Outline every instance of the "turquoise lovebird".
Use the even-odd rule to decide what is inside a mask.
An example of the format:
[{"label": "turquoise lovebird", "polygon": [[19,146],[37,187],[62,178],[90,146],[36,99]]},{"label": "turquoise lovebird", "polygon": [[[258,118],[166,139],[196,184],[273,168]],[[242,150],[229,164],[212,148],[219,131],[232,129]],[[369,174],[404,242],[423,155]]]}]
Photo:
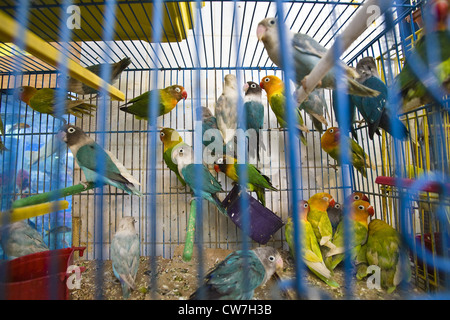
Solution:
[{"label": "turquoise lovebird", "polygon": [[[93,182],[98,179],[102,182],[123,190],[129,194],[141,196],[142,194],[137,188],[141,185],[112,154],[101,147],[92,139],[84,133],[82,129],[72,125],[65,125],[60,132],[63,141],[66,142],[79,166],[82,169],[87,180]],[[97,172],[97,157],[104,159],[103,176]]]},{"label": "turquoise lovebird", "polygon": [[0,243],[4,252],[6,253],[8,260],[10,260],[27,255],[49,250],[40,233],[29,225],[27,221],[22,220],[17,222],[5,225],[0,228]]},{"label": "turquoise lovebird", "polygon": [[243,88],[244,92],[244,103],[243,107],[245,111],[246,117],[246,128],[249,133],[252,128],[255,132],[256,144],[250,141],[249,146],[249,155],[253,157],[256,155],[259,160],[259,156],[260,148],[263,148],[265,151],[265,146],[260,137],[260,131],[263,127],[264,121],[264,107],[262,103],[262,90],[258,83],[251,81],[245,83]]},{"label": "turquoise lovebird", "polygon": [[[178,166],[179,173],[189,187],[192,191],[195,197],[201,197],[215,205],[222,214],[227,215],[226,210],[217,196],[217,192],[223,192],[222,186],[216,178],[214,177],[203,163],[197,164],[194,163],[194,151],[191,146],[183,142],[176,145],[172,151],[172,162]],[[200,177],[196,176],[197,173],[196,166],[200,166]],[[197,179],[201,179],[201,185],[197,187]]]},{"label": "turquoise lovebird", "polygon": [[[311,37],[305,34],[301,33],[288,32],[288,43],[292,48],[293,59],[296,76],[296,81],[298,85],[305,86],[305,77],[307,77],[323,56],[327,53],[327,49]],[[282,69],[281,60],[281,45],[278,33],[278,23],[276,18],[266,18],[259,22],[257,29],[257,34],[258,40],[263,42],[265,48],[269,56],[273,63]],[[345,72],[345,80],[347,81],[349,93],[361,96],[376,96],[380,93],[357,82],[354,78],[358,77],[356,71],[340,61]],[[318,88],[329,89],[335,89],[336,85],[335,82],[334,69],[331,69],[317,85]]]},{"label": "turquoise lovebird", "polygon": [[[190,297],[191,300],[196,300],[202,298],[200,291],[203,290],[205,300],[247,300],[252,299],[256,288],[264,284],[278,271],[283,270],[283,260],[277,250],[271,247],[259,247],[252,250],[245,251],[239,250],[232,253],[206,274],[202,287],[196,290]],[[244,284],[244,272],[247,276],[248,282]],[[248,265],[246,269],[245,259]]]},{"label": "turquoise lovebird", "polygon": [[135,229],[135,219],[132,217],[124,217],[120,220],[118,229],[111,242],[111,256],[113,272],[116,277],[120,282],[122,287],[123,298],[128,299],[132,290],[136,290],[135,280],[139,265],[140,257],[140,246],[139,237]]}]

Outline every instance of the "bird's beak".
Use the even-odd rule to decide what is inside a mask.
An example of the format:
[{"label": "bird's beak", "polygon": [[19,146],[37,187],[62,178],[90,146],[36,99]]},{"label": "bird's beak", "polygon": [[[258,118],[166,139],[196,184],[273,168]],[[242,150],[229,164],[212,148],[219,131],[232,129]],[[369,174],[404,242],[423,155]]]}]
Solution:
[{"label": "bird's beak", "polygon": [[369,206],[367,210],[370,216],[373,216],[374,214],[374,208],[371,206]]},{"label": "bird's beak", "polygon": [[219,165],[215,164],[214,166],[214,170],[218,173],[220,172],[220,168]]},{"label": "bird's beak", "polygon": [[276,272],[282,272],[284,267],[283,260],[281,256],[277,259],[276,264]]},{"label": "bird's beak", "polygon": [[261,80],[260,84],[259,84],[261,89],[264,89],[264,84]]},{"label": "bird's beak", "polygon": [[340,133],[338,132],[334,134],[336,135],[334,137],[335,141],[339,141],[340,139]]},{"label": "bird's beak", "polygon": [[250,88],[249,87],[248,83],[245,83],[243,87],[243,91],[246,92],[248,92],[246,91]]},{"label": "bird's beak", "polygon": [[66,144],[67,142],[67,135],[65,131],[59,131],[56,135],[59,140],[60,138],[60,140],[65,142]]},{"label": "bird's beak", "polygon": [[267,29],[264,25],[260,24],[258,24],[257,31],[257,37],[259,41],[262,41],[263,38]]},{"label": "bird's beak", "polygon": [[188,96],[187,91],[185,90],[183,90],[181,94],[183,99],[186,100]]},{"label": "bird's beak", "polygon": [[334,207],[336,203],[334,199],[332,198],[329,202],[329,207]]}]

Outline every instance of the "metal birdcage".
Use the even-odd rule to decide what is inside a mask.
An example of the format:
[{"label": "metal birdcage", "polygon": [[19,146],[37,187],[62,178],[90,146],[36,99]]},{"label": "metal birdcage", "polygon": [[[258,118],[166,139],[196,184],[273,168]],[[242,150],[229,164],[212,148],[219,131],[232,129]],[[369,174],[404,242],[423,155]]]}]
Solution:
[{"label": "metal birdcage", "polygon": [[[196,159],[202,158],[201,106],[212,110],[221,94],[225,75],[233,74],[237,77],[239,90],[246,81],[260,82],[266,75],[275,75],[285,81],[287,95],[294,94],[293,70],[289,50],[281,50],[286,68],[281,68],[271,61],[264,46],[256,37],[257,22],[267,17],[276,16],[280,24],[281,48],[287,48],[284,29],[308,34],[326,48],[335,51],[346,64],[354,67],[362,57],[374,56],[382,82],[391,87],[424,30],[420,19],[430,1],[300,1],[127,1],[24,1],[0,1],[0,14],[5,23],[0,29],[0,114],[3,124],[1,139],[7,150],[0,153],[1,203],[2,223],[6,225],[20,207],[25,207],[25,214],[16,220],[24,220],[42,236],[51,251],[71,247],[86,247],[83,256],[77,258],[80,264],[111,260],[111,241],[123,216],[134,216],[140,243],[140,255],[151,259],[141,261],[149,271],[144,281],[151,281],[150,292],[136,292],[135,299],[151,298],[178,299],[191,293],[194,287],[168,294],[156,277],[160,263],[178,259],[183,250],[195,248],[199,280],[206,273],[210,256],[225,258],[224,253],[267,245],[278,249],[289,260],[294,282],[282,281],[280,288],[291,287],[303,298],[312,282],[303,282],[307,271],[302,263],[298,266],[289,255],[283,226],[273,230],[267,243],[262,244],[246,236],[249,210],[242,210],[242,225],[223,215],[209,202],[193,199],[190,187],[183,188],[175,175],[163,161],[163,147],[158,138],[162,127],[177,129],[185,143],[193,146]],[[401,234],[412,269],[411,291],[402,290],[396,296],[377,294],[378,299],[413,298],[425,292],[448,294],[448,229],[450,132],[448,99],[443,99],[397,114],[410,133],[408,140],[400,141],[383,131],[370,140],[368,126],[359,112],[354,123],[340,126],[344,133],[352,126],[359,144],[374,164],[365,178],[344,159],[341,166],[333,167],[335,161],[322,150],[319,133],[306,113],[302,111],[308,131],[306,146],[293,136],[295,131],[280,127],[263,92],[265,149],[254,165],[270,178],[277,191],[266,191],[266,210],[284,223],[293,212],[294,218],[298,213],[297,202],[319,192],[329,192],[339,204],[352,192],[362,192],[368,196],[375,212],[373,217],[385,221]],[[57,134],[64,122],[74,124],[117,158],[140,184],[141,198],[109,185],[84,188],[85,176],[66,145],[57,141]],[[21,86],[64,89],[54,99],[64,99],[67,89],[66,79],[69,75],[98,90],[98,94],[83,95],[85,101],[98,107],[93,116],[64,115],[60,102],[54,116],[38,112],[17,99],[17,88]],[[182,85],[189,94],[171,112],[156,118],[154,110],[146,122],[120,110],[124,103],[152,89],[166,87],[174,84]],[[113,84],[101,81],[111,73],[110,67],[102,67],[97,77],[85,69],[91,65],[118,62],[127,56],[132,61]],[[342,281],[351,285],[340,289],[344,297],[353,297],[358,289],[352,266],[347,256],[341,269]],[[373,2],[373,19],[357,31],[347,27]],[[333,93],[325,89],[327,127],[338,126],[333,106]],[[224,175],[213,172],[225,191],[217,194],[222,201],[234,190],[234,182]],[[30,204],[61,201],[38,214]],[[99,271],[91,274],[100,288],[110,281]],[[286,108],[294,113],[294,100],[288,97]],[[359,32],[347,46],[345,34]],[[250,199],[242,197],[240,206],[248,209]],[[197,203],[197,217],[192,216],[192,203]],[[94,298],[105,298],[105,293],[95,292]],[[72,187],[71,192],[60,194],[58,190]],[[4,287],[2,297],[7,296],[8,289]],[[338,80],[343,71],[336,70]],[[81,96],[73,93],[71,100]],[[195,223],[195,233],[189,232]],[[6,275],[0,275],[0,284]]]}]

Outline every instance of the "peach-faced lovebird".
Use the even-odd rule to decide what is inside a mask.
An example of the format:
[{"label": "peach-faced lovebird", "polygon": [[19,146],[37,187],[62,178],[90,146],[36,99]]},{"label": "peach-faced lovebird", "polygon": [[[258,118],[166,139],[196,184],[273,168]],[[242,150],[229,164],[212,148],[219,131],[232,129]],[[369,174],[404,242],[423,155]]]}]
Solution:
[{"label": "peach-faced lovebird", "polygon": [[[79,128],[72,125],[67,125],[62,128],[61,134],[63,142],[66,142],[74,157],[77,163],[83,171],[87,181],[94,182],[98,179],[102,182],[123,190],[129,194],[141,196],[142,194],[138,189],[140,184],[114,156],[111,152],[105,150]],[[97,158],[103,159],[104,163],[101,171],[97,173]]]},{"label": "peach-faced lovebird", "polygon": [[[258,287],[265,284],[275,273],[283,269],[283,260],[277,250],[271,247],[258,247],[254,249],[246,251],[240,250],[232,252],[205,275],[202,287],[196,290],[190,297],[191,300],[201,299],[212,300],[249,300],[253,298],[254,290]],[[248,281],[244,282],[244,274],[246,274]],[[202,290],[204,297],[199,293]]]},{"label": "peach-faced lovebird", "polygon": [[[30,86],[21,86],[15,90],[15,96],[28,105],[34,110],[41,113],[49,114],[56,117],[55,105],[58,93],[56,89],[47,88],[37,89]],[[70,95],[67,95],[63,113],[73,115],[77,117],[81,117],[85,115],[93,116],[93,114],[96,110],[97,106],[85,102],[85,100],[79,99]]]},{"label": "peach-faced lovebird", "polygon": [[[287,122],[286,105],[286,99],[284,91],[284,84],[281,79],[274,75],[270,75],[263,78],[260,83],[260,87],[266,91],[267,95],[268,102],[270,106],[276,117],[279,124],[281,128],[287,128],[288,124]],[[300,136],[300,139],[305,146],[307,144],[306,139],[302,131],[307,132],[309,131],[304,124],[303,118],[299,109],[295,107],[296,127]]]},{"label": "peach-faced lovebird", "polygon": [[[302,200],[299,204],[299,221],[303,226],[303,241],[301,242],[302,258],[306,266],[323,281],[332,287],[339,287],[339,284],[332,278],[332,274],[325,264],[323,258],[320,246],[314,232],[312,225],[307,219],[310,208],[307,201]],[[292,216],[290,215],[285,226],[285,237],[289,247],[291,255],[295,257],[294,240],[294,224]]]},{"label": "peach-faced lovebird", "polygon": [[[192,191],[195,197],[201,197],[214,204],[222,214],[227,215],[226,209],[218,198],[216,193],[223,191],[221,184],[217,180],[210,172],[203,163],[197,164],[194,163],[194,151],[191,146],[183,142],[173,148],[172,153],[172,160],[178,167],[179,172],[181,176]],[[200,176],[197,176],[197,170],[196,166],[199,166],[200,172]],[[202,179],[200,181],[196,179]]]},{"label": "peach-faced lovebird", "polygon": [[163,157],[164,161],[169,169],[175,173],[178,179],[184,187],[186,185],[185,181],[181,176],[178,170],[178,166],[172,161],[172,152],[173,148],[183,141],[183,140],[177,131],[171,128],[163,128],[160,132],[160,138],[164,146],[163,153]]},{"label": "peach-faced lovebird", "polygon": [[[254,165],[250,164],[243,164],[243,166],[246,166],[247,172],[247,188],[251,191],[257,192],[256,193],[259,201],[265,206],[265,189],[276,191],[277,190],[272,184],[269,178],[261,173]],[[240,164],[237,163],[237,159],[230,156],[224,155],[223,157],[216,159],[214,167],[216,172],[222,172],[226,174],[229,178],[238,183],[241,183],[239,178],[238,167]]]},{"label": "peach-faced lovebird", "polygon": [[350,154],[350,160],[353,166],[365,177],[367,177],[367,173],[366,168],[375,168],[375,167],[370,160],[368,155],[364,151],[362,147],[357,144],[354,140],[340,134],[340,129],[336,127],[331,127],[322,135],[321,140],[321,145],[322,149],[340,165],[340,139],[343,138],[348,139],[348,146]]},{"label": "peach-faced lovebird", "polygon": [[163,89],[155,89],[144,93],[132,99],[125,104],[120,107],[120,110],[134,115],[136,119],[141,120],[148,120],[149,115],[148,112],[148,105],[152,99],[152,95],[159,93],[159,98],[157,106],[151,106],[151,108],[157,108],[157,117],[168,113],[174,109],[178,102],[182,99],[187,99],[187,92],[182,86],[178,85],[173,85],[167,87]]},{"label": "peach-faced lovebird", "polygon": [[[67,89],[68,91],[82,95],[94,94],[98,94],[99,92],[98,90],[86,85],[80,81],[68,76],[67,79]],[[108,82],[110,84],[117,80],[122,72],[129,66],[131,62],[130,58],[127,57],[117,62],[109,64],[111,69],[110,72],[110,78]],[[88,70],[100,77],[102,70],[106,64],[97,64],[86,67],[87,71]],[[57,79],[61,82],[62,77]]]},{"label": "peach-faced lovebird", "polygon": [[113,272],[115,276],[120,282],[122,289],[123,298],[128,299],[132,290],[136,290],[135,280],[139,265],[140,257],[140,246],[139,237],[135,229],[135,219],[132,217],[124,217],[119,221],[119,226],[111,242],[111,256]]},{"label": "peach-faced lovebird", "polygon": [[40,233],[35,229],[30,226],[26,220],[23,220],[9,224],[0,227],[0,243],[9,260],[30,254],[36,253],[49,250]]},{"label": "peach-faced lovebird", "polygon": [[368,234],[367,243],[362,247],[358,257],[357,278],[360,280],[371,274],[367,269],[368,266],[378,266],[380,269],[380,283],[382,288],[386,289],[389,293],[393,292],[396,288],[403,280],[407,281],[410,279],[411,273],[408,256],[406,252],[402,252],[404,249],[401,244],[401,238],[398,232],[384,221],[377,219],[373,219],[368,226]]},{"label": "peach-faced lovebird", "polygon": [[223,91],[221,95],[217,100],[215,106],[215,115],[217,122],[218,127],[222,134],[224,144],[227,144],[234,139],[236,133],[237,123],[237,112],[238,96],[237,81],[236,77],[232,74],[227,74],[224,78]]},{"label": "peach-faced lovebird", "polygon": [[[327,53],[327,49],[311,37],[305,34],[288,31],[287,45],[291,45],[296,76],[296,81],[298,85],[304,85],[305,77],[310,74],[315,66],[323,56]],[[257,29],[257,34],[258,40],[262,41],[267,52],[273,63],[282,69],[281,58],[281,53],[282,47],[279,39],[278,30],[278,23],[277,18],[267,18],[259,22]],[[354,70],[339,60],[346,73],[345,79],[348,83],[349,93],[362,96],[377,96],[379,92],[366,87],[355,80],[358,76]],[[335,88],[335,78],[333,69],[331,69],[320,82],[317,87],[327,89],[331,89]]]},{"label": "peach-faced lovebird", "polygon": [[320,246],[325,246],[329,248],[335,248],[331,241],[333,233],[332,230],[332,226],[327,213],[327,208],[335,206],[335,201],[330,194],[325,192],[320,192],[322,193],[317,193],[310,197],[308,201],[310,208],[307,218],[311,224],[314,232],[319,242]]},{"label": "peach-faced lovebird", "polygon": [[351,203],[350,216],[352,229],[351,253],[345,253],[344,232],[344,220],[342,220],[338,226],[335,234],[333,238],[333,243],[336,247],[327,252],[326,258],[332,257],[331,268],[334,269],[344,258],[344,254],[351,254],[351,260],[354,261],[362,246],[367,241],[368,227],[368,217],[374,215],[374,209],[369,203],[363,200],[358,200]]}]

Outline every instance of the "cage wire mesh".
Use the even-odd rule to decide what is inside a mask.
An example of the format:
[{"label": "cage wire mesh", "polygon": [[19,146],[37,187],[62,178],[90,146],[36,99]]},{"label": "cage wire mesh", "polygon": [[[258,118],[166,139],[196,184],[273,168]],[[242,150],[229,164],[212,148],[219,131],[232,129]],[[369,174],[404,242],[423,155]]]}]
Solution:
[{"label": "cage wire mesh", "polygon": [[[87,180],[70,150],[55,139],[63,121],[51,115],[35,111],[25,103],[17,100],[17,87],[54,88],[63,87],[69,70],[61,71],[60,65],[28,53],[29,45],[21,32],[33,32],[59,53],[85,67],[95,64],[116,62],[128,56],[132,61],[112,85],[124,94],[123,101],[113,100],[106,91],[81,97],[99,107],[92,117],[67,115],[62,116],[65,122],[76,125],[113,155],[140,184],[141,198],[108,184],[64,197],[68,202],[67,208],[27,218],[27,223],[41,235],[50,250],[74,247],[87,247],[80,261],[110,260],[112,240],[123,217],[134,216],[140,243],[140,257],[173,259],[185,243],[192,198],[191,189],[183,186],[163,160],[163,145],[159,140],[160,128],[175,128],[197,156],[202,154],[201,141],[194,135],[202,130],[196,109],[204,106],[214,112],[215,103],[222,93],[225,74],[234,74],[239,81],[238,90],[249,80],[259,84],[266,75],[276,75],[286,82],[290,93],[296,89],[286,71],[274,64],[255,32],[260,20],[275,16],[286,29],[307,34],[330,50],[366,3],[355,1],[212,1],[197,2],[163,1],[109,1],[83,2],[36,1],[30,2],[0,1],[1,14],[16,20],[20,28],[12,41],[1,39],[0,54],[2,141],[7,149],[0,153],[2,190],[1,207],[4,217],[19,199],[32,198],[46,192],[79,184]],[[339,204],[352,192],[362,192],[368,196],[375,212],[373,217],[386,222],[402,234],[412,271],[411,284],[417,291],[446,293],[448,289],[448,215],[449,131],[448,100],[427,104],[399,114],[410,134],[406,141],[398,141],[384,131],[370,139],[368,126],[358,111],[353,126],[359,144],[374,164],[365,177],[347,164],[334,168],[335,161],[321,149],[320,133],[303,110],[303,117],[309,130],[306,147],[297,140],[294,147],[288,130],[280,127],[263,90],[264,122],[262,133],[266,148],[254,165],[269,178],[277,191],[265,191],[266,206],[284,222],[298,209],[291,199],[307,199],[319,192],[329,192]],[[396,1],[387,11],[372,22],[340,56],[343,61],[354,68],[362,57],[374,57],[381,78],[389,87],[402,69],[407,55],[414,47],[423,30],[420,14],[430,2]],[[201,221],[197,221],[195,242],[200,248],[238,250],[247,244],[251,249],[260,246],[256,241],[250,241],[234,223],[209,202],[202,201]],[[171,112],[150,121],[140,120],[119,109],[124,103],[152,89],[163,88],[174,84],[182,85],[189,94]],[[286,253],[283,257],[292,263],[283,227],[274,233],[266,244]],[[212,171],[224,190],[217,194],[222,201],[233,188],[234,182],[223,174]],[[325,90],[328,127],[337,127],[331,90]],[[414,179],[412,186],[395,179],[389,184],[379,182],[378,177],[393,177]],[[94,278],[102,285],[108,282],[100,271]],[[344,269],[345,279],[354,271],[346,261]],[[157,284],[155,264],[149,264],[150,273]],[[308,270],[300,268],[296,279],[303,279]],[[19,16],[20,4],[26,4],[26,16]],[[346,297],[353,295],[351,286],[343,291]],[[400,297],[412,297],[411,292],[403,291]],[[206,257],[199,254],[199,268]],[[159,288],[151,287],[151,293],[160,292]],[[8,287],[3,287],[3,294],[8,294]],[[199,280],[207,270],[200,271]],[[104,74],[112,71],[103,67]],[[62,198],[53,195],[49,200]],[[2,251],[3,259],[10,258]],[[430,183],[436,187],[427,190]],[[191,294],[194,287],[184,293]]]}]

